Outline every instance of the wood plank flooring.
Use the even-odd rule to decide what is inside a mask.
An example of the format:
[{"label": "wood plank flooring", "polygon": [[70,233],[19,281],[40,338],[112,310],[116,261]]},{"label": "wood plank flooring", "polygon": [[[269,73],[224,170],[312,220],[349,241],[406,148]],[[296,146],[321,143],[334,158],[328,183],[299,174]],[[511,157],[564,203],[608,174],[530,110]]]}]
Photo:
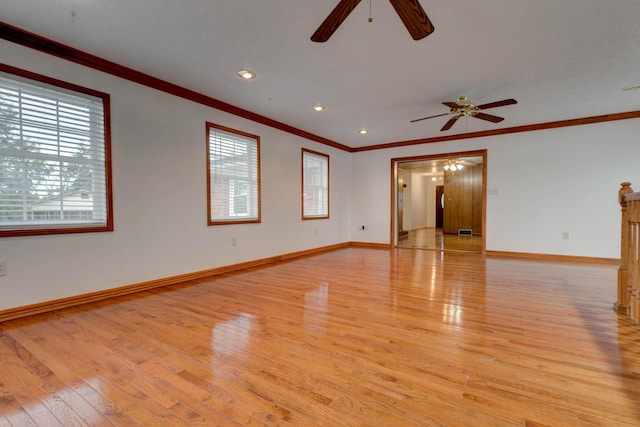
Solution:
[{"label": "wood plank flooring", "polygon": [[476,252],[482,252],[482,236],[478,235],[468,236],[460,236],[456,234],[444,234],[441,228],[419,228],[421,229],[412,230],[408,232],[407,236],[398,240],[397,246],[405,248],[413,248],[437,250],[454,250]]},{"label": "wood plank flooring", "polygon": [[348,248],[263,267],[0,324],[0,426],[218,426],[640,426],[640,328],[612,311],[616,288],[615,266],[489,258],[478,254],[394,249]]}]

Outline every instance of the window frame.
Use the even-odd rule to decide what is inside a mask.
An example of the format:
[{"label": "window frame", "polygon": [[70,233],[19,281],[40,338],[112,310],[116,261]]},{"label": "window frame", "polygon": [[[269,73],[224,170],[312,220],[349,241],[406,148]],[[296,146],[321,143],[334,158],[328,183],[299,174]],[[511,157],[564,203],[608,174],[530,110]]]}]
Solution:
[{"label": "window frame", "polygon": [[[305,220],[330,219],[330,155],[305,148],[301,148],[301,184],[302,214],[301,219]],[[318,157],[326,159],[326,175],[327,179],[326,192],[326,214],[318,214],[312,215],[306,214],[306,202],[305,193],[306,185],[305,187],[306,179],[305,158],[306,155]]]},{"label": "window frame", "polygon": [[18,226],[10,228],[0,222],[0,238],[5,237],[31,236],[61,234],[112,232],[114,228],[111,152],[110,96],[109,94],[18,68],[0,62],[0,72],[16,76],[16,80],[21,80],[33,85],[63,92],[76,92],[79,96],[86,95],[100,99],[102,103],[102,110],[104,149],[104,174],[104,194],[100,194],[100,199],[104,198],[104,202],[106,206],[104,223],[100,225],[92,224],[82,225],[82,223],[56,223],[45,224],[41,227],[26,224],[23,229]]},{"label": "window frame", "polygon": [[[261,169],[260,136],[238,130],[210,122],[206,122],[206,176],[207,182],[206,186],[207,192],[207,226],[238,224],[261,223]],[[256,215],[245,219],[237,218],[215,219],[212,215],[213,202],[212,199],[211,176],[212,172],[211,157],[211,129],[216,129],[223,132],[254,140],[255,141],[256,159],[255,171],[256,177],[255,185],[256,187]]]}]

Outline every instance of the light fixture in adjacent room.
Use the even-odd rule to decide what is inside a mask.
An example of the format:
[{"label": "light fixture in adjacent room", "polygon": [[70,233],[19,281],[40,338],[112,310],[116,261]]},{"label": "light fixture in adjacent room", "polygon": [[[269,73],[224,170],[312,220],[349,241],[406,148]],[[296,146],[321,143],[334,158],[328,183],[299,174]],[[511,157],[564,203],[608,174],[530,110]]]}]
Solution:
[{"label": "light fixture in adjacent room", "polygon": [[313,106],[312,109],[317,112],[320,112],[325,110],[325,108],[324,106],[320,104],[317,104]]},{"label": "light fixture in adjacent room", "polygon": [[447,162],[443,167],[444,171],[454,172],[462,170],[464,166],[463,164],[454,159],[451,159],[447,161]]},{"label": "light fixture in adjacent room", "polygon": [[368,132],[368,130],[364,128],[363,128],[361,129],[360,129],[359,133],[364,135],[365,134],[369,133]]},{"label": "light fixture in adjacent room", "polygon": [[237,75],[242,78],[247,80],[256,78],[256,74],[250,70],[246,69],[241,69],[236,72]]}]

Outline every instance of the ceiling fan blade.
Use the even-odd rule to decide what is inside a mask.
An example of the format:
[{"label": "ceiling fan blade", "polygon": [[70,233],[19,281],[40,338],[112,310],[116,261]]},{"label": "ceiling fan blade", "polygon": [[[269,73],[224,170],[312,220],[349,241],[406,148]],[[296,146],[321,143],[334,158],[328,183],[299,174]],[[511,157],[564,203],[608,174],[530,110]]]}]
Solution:
[{"label": "ceiling fan blade", "polygon": [[418,1],[419,0],[390,0],[390,2],[394,8],[407,29],[414,40],[419,40],[429,35],[434,31],[434,27]]},{"label": "ceiling fan blade", "polygon": [[442,114],[441,114],[425,117],[417,119],[412,120],[409,122],[413,123],[415,122],[424,120],[433,118],[445,116],[451,114],[449,113],[444,113]]},{"label": "ceiling fan blade", "polygon": [[492,108],[508,105],[517,104],[517,101],[514,99],[505,99],[505,100],[488,103],[486,104],[478,105],[477,108],[482,110]]},{"label": "ceiling fan blade", "polygon": [[348,16],[355,8],[361,0],[341,0],[314,33],[311,37],[311,40],[315,42],[326,42]]},{"label": "ceiling fan blade", "polygon": [[445,131],[451,128],[455,123],[460,116],[458,115],[457,115],[453,117],[441,128],[441,131]]},{"label": "ceiling fan blade", "polygon": [[455,102],[442,102],[442,104],[452,109],[455,109],[460,108],[460,105]]},{"label": "ceiling fan blade", "polygon": [[478,113],[472,114],[473,117],[483,120],[489,121],[494,123],[498,123],[504,120],[504,118],[484,113],[480,112],[476,112]]}]

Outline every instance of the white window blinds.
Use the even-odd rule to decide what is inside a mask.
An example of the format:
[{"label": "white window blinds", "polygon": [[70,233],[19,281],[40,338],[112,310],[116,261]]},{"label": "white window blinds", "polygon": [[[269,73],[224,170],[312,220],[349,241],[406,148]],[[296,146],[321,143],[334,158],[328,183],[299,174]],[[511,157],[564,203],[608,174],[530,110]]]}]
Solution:
[{"label": "white window blinds", "polygon": [[107,95],[103,98],[0,71],[0,235],[33,234],[80,231],[105,231],[109,226],[107,186],[105,119],[105,106]]},{"label": "white window blinds", "polygon": [[208,212],[210,225],[218,224],[244,222],[260,222],[259,137],[209,123],[207,127],[208,141]]},{"label": "white window blinds", "polygon": [[324,218],[329,218],[329,156],[324,154],[302,149],[303,200],[303,219]]}]

